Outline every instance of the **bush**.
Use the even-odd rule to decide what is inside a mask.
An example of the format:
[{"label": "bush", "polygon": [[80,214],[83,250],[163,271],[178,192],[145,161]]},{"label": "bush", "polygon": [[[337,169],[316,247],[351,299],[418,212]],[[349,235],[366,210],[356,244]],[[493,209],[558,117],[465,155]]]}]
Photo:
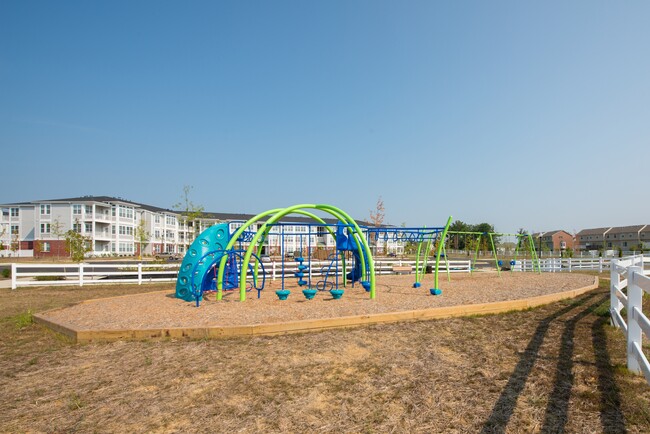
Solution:
[{"label": "bush", "polygon": [[3,278],[7,278],[11,277],[11,269],[7,268],[6,268],[2,270],[2,276]]},{"label": "bush", "polygon": [[35,275],[34,280],[39,281],[56,281],[65,280],[65,276],[36,276]]}]

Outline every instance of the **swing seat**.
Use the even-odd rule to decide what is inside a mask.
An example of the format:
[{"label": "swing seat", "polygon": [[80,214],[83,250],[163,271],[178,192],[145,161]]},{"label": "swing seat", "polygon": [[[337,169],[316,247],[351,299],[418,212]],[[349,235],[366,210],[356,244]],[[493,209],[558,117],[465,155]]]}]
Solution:
[{"label": "swing seat", "polygon": [[416,282],[413,284],[413,288],[417,288],[421,287],[421,283],[420,282]]},{"label": "swing seat", "polygon": [[300,286],[304,286],[307,285],[308,282],[304,280],[302,280],[302,279],[298,281],[298,285]]},{"label": "swing seat", "polygon": [[371,288],[371,285],[369,281],[361,281],[361,282],[362,287],[367,291],[365,292],[369,292]]}]

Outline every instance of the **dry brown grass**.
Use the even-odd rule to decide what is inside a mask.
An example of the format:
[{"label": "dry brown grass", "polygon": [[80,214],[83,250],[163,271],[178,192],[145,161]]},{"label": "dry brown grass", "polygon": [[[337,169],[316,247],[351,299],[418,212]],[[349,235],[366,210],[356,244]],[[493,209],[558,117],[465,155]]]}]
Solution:
[{"label": "dry brown grass", "polygon": [[604,289],[593,292],[573,301],[559,303],[532,310],[501,315],[366,327],[298,335],[207,341],[124,342],[73,346],[35,324],[17,330],[15,318],[26,310],[39,311],[84,299],[150,290],[146,287],[97,287],[89,288],[39,288],[0,292],[1,337],[0,348],[0,430],[8,432],[185,432],[541,432],[648,432],[650,428],[650,389],[643,378],[625,372],[623,334],[607,326],[607,318],[593,313],[608,298]]}]

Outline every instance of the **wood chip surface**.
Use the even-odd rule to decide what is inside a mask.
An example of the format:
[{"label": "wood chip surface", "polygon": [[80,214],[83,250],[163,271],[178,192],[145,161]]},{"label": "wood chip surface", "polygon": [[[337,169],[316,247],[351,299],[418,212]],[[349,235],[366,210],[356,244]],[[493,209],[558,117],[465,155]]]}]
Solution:
[{"label": "wood chip surface", "polygon": [[70,307],[46,313],[46,318],[79,330],[110,330],[247,325],[269,323],[415,310],[447,306],[475,304],[527,298],[581,288],[592,284],[594,278],[590,275],[562,273],[546,273],[542,274],[502,272],[500,277],[494,272],[482,272],[471,274],[453,274],[450,282],[443,273],[440,277],[441,296],[433,296],[428,293],[433,284],[433,275],[427,275],[420,288],[413,289],[414,275],[387,275],[377,276],[377,298],[371,301],[368,293],[358,284],[345,288],[345,293],[340,300],[334,300],[328,291],[320,291],[313,300],[307,301],[293,279],[285,281],[285,287],[292,292],[287,300],[281,302],[274,293],[281,285],[280,281],[268,282],[259,299],[256,291],[248,291],[246,302],[239,302],[239,292],[224,292],[224,299],[216,302],[214,294],[208,295],[198,308],[194,304],[175,298],[173,292],[160,291],[84,302]]}]

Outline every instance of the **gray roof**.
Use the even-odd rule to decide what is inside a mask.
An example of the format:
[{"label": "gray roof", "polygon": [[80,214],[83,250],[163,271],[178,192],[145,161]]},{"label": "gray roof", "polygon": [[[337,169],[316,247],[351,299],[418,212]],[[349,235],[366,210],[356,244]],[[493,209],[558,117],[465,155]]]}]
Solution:
[{"label": "gray roof", "polygon": [[[107,196],[85,196],[68,198],[44,200],[7,204],[2,206],[10,206],[15,205],[26,206],[44,203],[77,203],[88,204],[93,203],[126,204],[141,208],[151,212],[181,215],[188,214],[183,211],[173,210],[140,203],[117,197]],[[202,218],[207,219],[226,221],[248,221],[257,214],[235,213],[207,212],[202,212]],[[304,217],[291,215],[282,218],[281,222],[314,223],[314,220],[308,217]],[[326,223],[333,224],[337,223],[338,219],[328,218],[322,218]],[[356,220],[359,225],[366,226],[373,226],[373,224],[360,220]]]},{"label": "gray roof", "polygon": [[638,233],[638,232],[647,225],[634,225],[632,226],[614,227],[607,233],[610,234],[631,233]]},{"label": "gray roof", "polygon": [[610,227],[604,227],[600,228],[584,229],[580,231],[579,231],[576,236],[598,235],[602,235],[606,232],[612,228]]},{"label": "gray roof", "polygon": [[563,232],[569,234],[567,235],[571,235],[570,233],[564,230],[551,230],[553,231],[549,231],[537,233],[532,234],[533,238],[550,236],[554,235],[559,232]]}]

